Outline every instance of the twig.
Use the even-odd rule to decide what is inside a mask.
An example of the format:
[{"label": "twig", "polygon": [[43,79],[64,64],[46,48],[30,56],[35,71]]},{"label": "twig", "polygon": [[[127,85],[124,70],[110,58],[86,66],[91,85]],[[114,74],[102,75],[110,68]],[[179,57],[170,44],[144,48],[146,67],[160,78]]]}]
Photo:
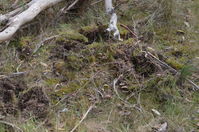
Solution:
[{"label": "twig", "polygon": [[78,1],[79,3],[79,0],[76,0],[69,6],[68,7],[66,10],[67,11],[69,11],[73,6],[77,4]]},{"label": "twig", "polygon": [[113,88],[116,94],[120,100],[131,107],[132,107],[138,110],[138,111],[142,111],[142,109],[141,109],[134,104],[135,105],[130,104],[129,102],[124,100],[125,99],[122,99],[117,90],[116,85],[119,80],[123,77],[122,73],[118,78],[114,79],[113,84]]},{"label": "twig", "polygon": [[62,8],[61,11],[62,12],[67,13],[67,11],[71,10],[71,8],[75,6],[79,1],[80,0],[75,0],[72,4],[67,7]]},{"label": "twig", "polygon": [[0,123],[8,125],[14,128],[12,129],[16,129],[15,128],[22,132],[23,132],[23,130],[15,125],[16,124],[8,123],[10,122],[0,120]]},{"label": "twig", "polygon": [[91,105],[87,111],[79,122],[70,132],[74,132],[79,126],[87,116],[89,112],[93,109],[94,105]]},{"label": "twig", "polygon": [[191,84],[198,90],[199,90],[199,86],[196,84],[191,80],[186,78],[187,81]]},{"label": "twig", "polygon": [[113,83],[113,87],[116,94],[120,100],[124,101],[120,96],[117,90],[116,85],[117,83],[123,75],[121,74],[118,78],[114,79]]},{"label": "twig", "polygon": [[0,75],[0,79],[10,78],[11,77],[23,75],[29,72],[14,72],[16,73],[11,73],[7,75]]},{"label": "twig", "polygon": [[[178,74],[180,73],[177,71],[177,70],[170,66],[166,63],[160,60],[155,56],[151,53],[147,51],[144,51],[146,57],[148,57],[148,56],[154,59],[160,64],[166,68],[170,69],[173,73]],[[199,90],[199,86],[196,84],[191,80],[186,78],[186,82],[187,81],[198,90]]]},{"label": "twig", "polygon": [[46,38],[37,44],[36,48],[34,49],[33,54],[34,54],[43,46],[45,42],[53,39],[58,37],[60,35],[56,35]]},{"label": "twig", "polygon": [[92,6],[99,3],[103,1],[104,0],[99,0],[90,4],[92,5]]},{"label": "twig", "polygon": [[120,24],[120,26],[124,28],[130,32],[133,36],[133,37],[138,38],[138,37],[130,28],[123,24]]},{"label": "twig", "polygon": [[15,6],[18,4],[19,0],[15,0],[15,1],[11,6],[11,8],[17,7]]}]

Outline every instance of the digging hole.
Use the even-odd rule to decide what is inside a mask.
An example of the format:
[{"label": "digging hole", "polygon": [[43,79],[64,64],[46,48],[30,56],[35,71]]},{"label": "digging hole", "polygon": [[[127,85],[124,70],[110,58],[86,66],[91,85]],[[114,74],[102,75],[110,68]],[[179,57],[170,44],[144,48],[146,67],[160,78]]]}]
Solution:
[{"label": "digging hole", "polygon": [[85,44],[90,44],[94,42],[96,42],[107,41],[109,38],[109,33],[106,31],[107,25],[100,25],[98,26],[90,26],[82,27],[79,32],[88,38],[88,42]]},{"label": "digging hole", "polygon": [[9,116],[9,115],[16,116],[19,114],[23,116],[21,117],[27,118],[31,116],[35,116],[37,118],[44,118],[47,116],[48,110],[47,112],[49,105],[49,101],[47,97],[44,93],[41,88],[31,88],[33,89],[29,90],[25,82],[21,80],[7,78],[5,79],[1,79],[0,82],[0,115]]},{"label": "digging hole", "polygon": [[158,67],[154,64],[142,54],[142,55],[133,56],[132,58],[132,62],[134,65],[135,71],[139,74],[145,77],[148,77],[158,71]]}]

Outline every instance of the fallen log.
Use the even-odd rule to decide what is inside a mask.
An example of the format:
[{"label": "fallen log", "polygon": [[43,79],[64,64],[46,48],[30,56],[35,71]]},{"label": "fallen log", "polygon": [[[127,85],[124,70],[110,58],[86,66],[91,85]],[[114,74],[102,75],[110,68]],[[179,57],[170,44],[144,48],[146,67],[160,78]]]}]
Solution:
[{"label": "fallen log", "polygon": [[[20,27],[28,22],[29,22],[35,18],[39,13],[47,8],[56,4],[62,1],[64,0],[32,0],[28,5],[30,6],[24,11],[18,14],[16,14],[22,10],[20,8],[10,13],[8,13],[9,15],[2,16],[1,14],[1,19],[5,21],[7,18],[8,20],[7,27],[1,32],[0,33],[0,43],[4,41],[9,40],[16,32]],[[13,16],[14,15],[16,16]],[[12,18],[9,18],[10,17]]]}]

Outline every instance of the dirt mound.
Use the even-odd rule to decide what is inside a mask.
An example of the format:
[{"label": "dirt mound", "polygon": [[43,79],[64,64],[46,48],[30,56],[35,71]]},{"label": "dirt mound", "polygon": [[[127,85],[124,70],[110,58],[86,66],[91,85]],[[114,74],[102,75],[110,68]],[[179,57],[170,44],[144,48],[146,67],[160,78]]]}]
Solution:
[{"label": "dirt mound", "polygon": [[20,81],[17,81],[9,79],[3,79],[1,80],[0,81],[0,114],[5,115],[11,114],[12,115],[16,115],[18,110],[17,105],[17,99],[19,96],[20,92],[21,92],[27,88],[27,87],[24,82]]},{"label": "dirt mound", "polygon": [[135,71],[141,75],[145,77],[148,77],[159,70],[159,67],[158,67],[152,62],[148,59],[142,54],[140,55],[134,56],[132,57],[132,61],[134,65]]},{"label": "dirt mound", "polygon": [[37,87],[34,88],[25,93],[20,96],[19,97],[19,101],[18,106],[20,110],[24,116],[29,116],[30,114],[30,110],[31,112],[34,116],[35,116],[39,118],[45,118],[48,113],[48,111],[49,101],[47,97],[44,93],[41,88]]},{"label": "dirt mound", "polygon": [[[49,105],[49,101],[47,97],[45,95],[41,88],[33,88],[30,90],[28,90],[28,88],[24,81],[14,79],[10,79],[6,78],[7,79],[1,79],[0,82],[0,114],[6,116],[7,116],[11,115],[16,116],[21,113],[22,117],[29,117],[31,114],[38,118],[42,118],[46,116],[47,114],[47,109]],[[23,92],[26,91],[28,92]]]}]

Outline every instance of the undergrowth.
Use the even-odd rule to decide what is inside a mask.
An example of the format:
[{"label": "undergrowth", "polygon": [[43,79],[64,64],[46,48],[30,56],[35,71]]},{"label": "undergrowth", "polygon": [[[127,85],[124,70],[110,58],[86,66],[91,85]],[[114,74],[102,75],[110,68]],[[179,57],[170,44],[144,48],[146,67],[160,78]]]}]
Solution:
[{"label": "undergrowth", "polygon": [[[82,118],[90,106],[96,106],[90,111],[85,119],[76,130],[80,132],[145,132],[157,130],[160,125],[166,122],[168,123],[168,131],[176,131],[185,132],[198,130],[198,111],[199,93],[185,80],[188,78],[199,84],[198,61],[198,16],[199,2],[197,1],[152,0],[147,0],[136,1],[126,0],[123,4],[116,2],[119,19],[119,28],[124,41],[120,42],[116,41],[105,31],[108,23],[107,17],[102,9],[103,4],[99,3],[89,7],[87,12],[81,9],[82,12],[75,10],[66,15],[67,22],[47,28],[47,31],[38,35],[29,35],[17,38],[13,40],[7,45],[0,45],[0,75],[0,79],[13,78],[9,81],[11,85],[1,85],[2,89],[9,88],[19,88],[18,79],[22,80],[27,86],[16,94],[11,90],[3,96],[8,95],[11,99],[9,103],[15,99],[14,107],[10,107],[17,110],[15,113],[11,112],[5,101],[0,101],[0,119],[12,124],[0,123],[0,131],[18,131],[17,127],[25,132],[66,131],[70,131]],[[143,51],[150,51],[155,56],[177,70],[180,74],[173,74],[166,68],[149,59]],[[33,54],[42,38],[57,34],[56,38],[46,42],[39,48],[37,53]],[[32,106],[32,109],[20,108],[17,107],[21,100],[28,106]],[[133,37],[129,30],[123,28],[120,24],[127,25],[129,29],[137,34],[138,38]],[[47,113],[41,115],[41,111],[48,106]],[[47,105],[38,97],[43,97],[49,104]],[[30,96],[30,100],[26,99],[23,95]],[[152,109],[157,110],[160,114],[154,113]],[[40,91],[37,95],[35,90]],[[20,72],[24,72],[21,74],[15,74]],[[5,114],[7,109],[9,113]],[[3,4],[6,8],[7,4]],[[35,114],[36,109],[38,113]]]}]

